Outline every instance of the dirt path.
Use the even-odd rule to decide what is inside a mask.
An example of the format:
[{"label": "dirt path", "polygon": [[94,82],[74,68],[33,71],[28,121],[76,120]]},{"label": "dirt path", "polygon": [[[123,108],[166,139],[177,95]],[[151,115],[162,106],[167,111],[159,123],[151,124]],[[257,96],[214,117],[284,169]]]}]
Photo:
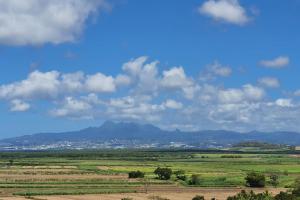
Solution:
[{"label": "dirt path", "polygon": [[[36,200],[120,200],[125,197],[133,198],[131,199],[136,200],[149,200],[149,197],[154,196],[158,196],[170,199],[171,200],[190,200],[196,195],[203,195],[207,199],[215,198],[218,200],[225,200],[229,196],[235,195],[236,193],[240,192],[241,188],[182,188],[180,187],[176,189],[171,187],[169,188],[164,188],[160,189],[156,188],[150,188],[148,193],[142,193],[120,194],[110,194],[88,195],[77,195],[55,196],[46,196],[36,197]],[[286,191],[286,188],[266,188],[262,189],[252,189],[256,192],[263,192],[267,190],[273,194],[277,194],[281,191]],[[25,200],[25,198],[21,197],[4,197],[0,200]]]},{"label": "dirt path", "polygon": [[60,180],[73,180],[92,179],[102,179],[109,180],[113,179],[120,180],[127,180],[128,176],[128,175],[121,174],[119,175],[108,175],[88,174],[82,174],[76,175],[72,174],[68,175],[64,174],[60,175],[46,175],[40,174],[34,175],[28,174],[30,175],[18,174],[0,174],[0,179],[11,180],[47,180],[51,179]]}]

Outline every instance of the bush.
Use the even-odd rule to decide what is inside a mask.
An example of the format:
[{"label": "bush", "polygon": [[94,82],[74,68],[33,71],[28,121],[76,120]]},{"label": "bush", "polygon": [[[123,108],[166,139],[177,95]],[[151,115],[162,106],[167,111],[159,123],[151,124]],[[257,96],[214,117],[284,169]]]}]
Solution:
[{"label": "bush", "polygon": [[126,198],[122,198],[121,200],[134,200],[132,198],[124,197]]},{"label": "bush", "polygon": [[175,174],[177,179],[180,180],[185,181],[186,180],[186,176],[184,171],[183,170],[179,170],[173,173]]},{"label": "bush", "polygon": [[201,181],[201,179],[199,175],[195,174],[194,173],[191,177],[191,178],[189,182],[190,185],[200,185]]},{"label": "bush", "polygon": [[248,173],[245,179],[246,181],[247,186],[254,187],[265,187],[265,175],[260,173],[252,172],[250,173]]},{"label": "bush", "polygon": [[128,173],[128,177],[131,178],[144,178],[145,175],[146,174],[140,171],[132,171]]},{"label": "bush", "polygon": [[300,197],[300,179],[297,179],[294,184],[293,187],[294,188],[292,192],[292,194],[298,197]]},{"label": "bush", "polygon": [[277,187],[279,184],[279,180],[278,182],[279,176],[275,174],[271,174],[269,178],[270,178],[270,184],[275,187]]},{"label": "bush", "polygon": [[275,196],[274,199],[277,200],[296,200],[296,196],[292,194],[290,194],[286,192],[281,192]]},{"label": "bush", "polygon": [[197,195],[191,200],[205,200],[204,196]]},{"label": "bush", "polygon": [[163,180],[169,180],[171,178],[172,174],[172,170],[169,168],[161,168],[159,167],[154,171],[154,175],[155,173],[158,177],[158,179]]},{"label": "bush", "polygon": [[170,200],[168,198],[164,198],[159,196],[151,196],[147,199],[154,200]]},{"label": "bush", "polygon": [[244,158],[240,155],[222,155],[221,158]]},{"label": "bush", "polygon": [[271,196],[271,194],[267,192],[255,194],[253,191],[249,192],[249,193],[244,190],[241,191],[241,192],[234,196],[228,197],[227,200],[271,200],[275,199]]}]

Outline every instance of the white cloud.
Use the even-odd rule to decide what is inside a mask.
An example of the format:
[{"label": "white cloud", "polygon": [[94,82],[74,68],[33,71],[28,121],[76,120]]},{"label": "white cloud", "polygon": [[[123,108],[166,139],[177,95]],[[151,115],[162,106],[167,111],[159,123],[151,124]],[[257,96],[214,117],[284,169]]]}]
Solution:
[{"label": "white cloud", "polygon": [[148,58],[147,56],[143,56],[135,59],[130,59],[132,60],[128,62],[123,64],[122,68],[123,70],[131,75],[135,76],[139,74],[145,62],[146,62]]},{"label": "white cloud", "polygon": [[105,93],[112,92],[116,91],[116,87],[115,80],[112,76],[107,76],[101,73],[98,73],[91,75],[86,76],[83,72],[77,72],[73,73],[65,74],[55,71],[46,72],[34,71],[28,75],[27,79],[9,84],[5,85],[0,85],[0,99],[36,99],[40,100],[51,99],[56,99],[62,96],[73,94],[77,94],[93,92],[98,93]]},{"label": "white cloud", "polygon": [[231,67],[222,65],[217,61],[216,61],[212,64],[207,66],[204,71],[200,74],[200,80],[204,81],[208,81],[213,80],[218,77],[227,77],[231,75],[232,74],[232,70]]},{"label": "white cloud", "polygon": [[127,108],[132,107],[134,106],[136,102],[135,99],[129,96],[125,97],[116,99],[111,99],[109,103],[109,105],[114,107],[121,108]]},{"label": "white cloud", "polygon": [[295,97],[296,96],[300,96],[300,90],[298,90],[294,92]]},{"label": "white cloud", "polygon": [[262,77],[264,78],[260,78],[258,81],[259,84],[265,87],[273,88],[277,88],[280,87],[280,83],[278,79],[277,78],[269,77]]},{"label": "white cloud", "polygon": [[82,90],[83,86],[83,81],[85,80],[85,76],[83,72],[76,72],[74,73],[64,74],[62,75],[62,79],[61,83],[64,88],[65,91],[70,92],[74,92]]},{"label": "white cloud", "polygon": [[[35,71],[31,73],[24,80],[0,85],[0,100],[8,102],[11,111],[27,111],[37,103],[37,111],[53,106],[48,112],[54,117],[61,117],[71,119],[86,119],[130,121],[153,123],[165,128],[180,127],[185,130],[208,129],[227,129],[241,131],[247,131],[255,129],[264,131],[277,130],[300,130],[297,126],[300,122],[300,103],[298,97],[283,98],[279,97],[275,99],[265,91],[262,86],[275,87],[276,83],[273,79],[260,79],[260,85],[247,84],[229,88],[214,82],[202,82],[186,74],[184,67],[173,67],[168,70],[160,71],[158,61],[147,62],[146,57],[140,57],[124,64],[123,70],[115,76],[106,75],[99,72],[87,75],[83,72],[65,73],[55,71],[45,72]],[[217,63],[206,70],[214,76],[230,76],[229,70],[222,70],[227,67]],[[46,106],[38,107],[39,103]],[[300,95],[297,91],[293,95]]]},{"label": "white cloud", "polygon": [[131,80],[129,76],[121,74],[119,74],[115,79],[115,84],[118,86],[127,86],[131,84]]},{"label": "white cloud", "polygon": [[175,89],[180,89],[184,87],[190,86],[193,84],[192,80],[188,79],[184,71],[183,67],[174,67],[169,70],[163,71],[163,78],[161,81],[161,85],[166,88]]},{"label": "white cloud", "polygon": [[97,73],[97,74],[87,76],[86,82],[85,83],[87,91],[99,93],[104,92],[113,92],[116,90],[116,86],[114,80],[115,79],[111,76],[105,76],[105,75],[101,73]]},{"label": "white cloud", "polygon": [[186,98],[190,99],[194,98],[195,93],[199,90],[199,86],[196,84],[195,83],[192,78],[187,77],[184,71],[183,67],[174,67],[169,70],[163,71],[163,76],[160,82],[160,86],[163,88],[173,90],[181,90],[184,94]]},{"label": "white cloud", "polygon": [[138,76],[137,85],[136,91],[134,92],[145,94],[149,94],[147,93],[153,94],[155,95],[158,89],[158,88],[159,81],[157,76],[158,74],[157,66],[159,62],[155,61],[144,65],[140,72]]},{"label": "white cloud", "polygon": [[47,43],[59,44],[66,42],[74,42],[82,32],[86,21],[90,15],[96,13],[101,8],[107,8],[108,4],[103,0],[42,0],[44,1],[36,0],[21,0],[23,1],[15,0],[0,0],[0,43],[8,45],[41,45]]},{"label": "white cloud", "polygon": [[286,66],[290,63],[290,61],[289,57],[285,56],[280,56],[272,60],[263,60],[260,62],[260,66],[261,65],[265,67],[272,68],[282,68]]},{"label": "white cloud", "polygon": [[284,99],[280,98],[282,99],[277,99],[275,102],[276,105],[282,107],[293,107],[293,104],[291,99]]},{"label": "white cloud", "polygon": [[165,109],[164,105],[152,104],[150,103],[148,98],[144,98],[143,96],[127,96],[127,97],[111,99],[108,104],[106,114],[107,118],[111,119],[126,120],[131,120],[146,121],[151,122],[159,120],[161,117],[161,112],[165,110]]},{"label": "white cloud", "polygon": [[265,95],[265,91],[261,88],[254,86],[251,85],[251,84],[247,84],[243,86],[243,90],[246,98],[247,100],[258,101],[262,99]]},{"label": "white cloud", "polygon": [[200,8],[199,6],[199,11],[200,13],[205,15],[211,17],[216,20],[238,25],[243,25],[247,23],[250,19],[247,15],[246,10],[240,5],[238,0],[209,0],[205,2],[204,2]]},{"label": "white cloud", "polygon": [[165,107],[172,109],[181,109],[183,106],[181,102],[177,102],[177,101],[171,99],[167,99],[164,104]]},{"label": "white cloud", "polygon": [[61,108],[55,109],[54,108],[51,112],[50,110],[51,115],[58,117],[62,117],[79,118],[92,118],[92,112],[90,112],[90,111],[92,107],[88,102],[81,100],[74,99],[73,97],[66,97]]},{"label": "white cloud", "polygon": [[29,110],[31,106],[29,106],[31,105],[21,100],[17,99],[11,101],[11,106],[10,110],[13,112],[23,112]]},{"label": "white cloud", "polygon": [[220,102],[227,103],[236,103],[245,102],[258,101],[262,99],[264,97],[265,93],[263,89],[258,87],[253,86],[249,84],[246,84],[240,89],[233,88],[219,91],[218,97]]},{"label": "white cloud", "polygon": [[230,76],[232,72],[232,69],[231,68],[226,66],[222,66],[220,63],[216,62],[211,66],[211,68],[212,72],[216,75],[224,77]]},{"label": "white cloud", "polygon": [[229,89],[221,91],[219,93],[219,98],[220,102],[229,103],[236,103],[240,102],[244,100],[244,94],[242,90],[238,89]]},{"label": "white cloud", "polygon": [[58,94],[58,90],[60,87],[60,82],[58,79],[60,74],[56,71],[53,71],[44,73],[37,71],[31,73],[30,74],[27,79],[26,79],[22,81],[6,85],[1,85],[0,88],[0,98],[9,99],[21,98],[28,99],[36,99],[34,98],[44,99],[55,98]]}]

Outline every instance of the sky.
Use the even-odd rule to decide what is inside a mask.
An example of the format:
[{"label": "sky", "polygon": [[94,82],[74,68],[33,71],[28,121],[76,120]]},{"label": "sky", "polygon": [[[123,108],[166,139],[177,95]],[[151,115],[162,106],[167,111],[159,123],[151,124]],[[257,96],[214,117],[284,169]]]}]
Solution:
[{"label": "sky", "polygon": [[150,123],[167,130],[215,130],[220,129],[244,132],[257,130],[270,132],[277,131],[300,131],[300,87],[299,83],[300,65],[300,25],[300,0],[283,1],[279,0],[166,0],[162,1],[156,0],[22,0],[0,1],[0,138],[4,138],[41,132],[56,132],[76,130],[92,126],[99,126],[106,120]]}]

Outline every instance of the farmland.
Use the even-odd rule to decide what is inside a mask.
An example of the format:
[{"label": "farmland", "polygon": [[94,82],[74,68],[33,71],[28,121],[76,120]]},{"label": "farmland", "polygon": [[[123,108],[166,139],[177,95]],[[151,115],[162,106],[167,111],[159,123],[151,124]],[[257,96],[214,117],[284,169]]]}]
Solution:
[{"label": "farmland", "polygon": [[[195,194],[206,194],[210,197],[219,195],[220,191],[224,195],[234,194],[245,187],[245,177],[248,173],[254,171],[266,175],[266,187],[259,191],[269,190],[275,193],[290,187],[300,175],[300,155],[295,152],[239,152],[217,151],[184,151],[116,150],[100,150],[98,151],[64,151],[30,152],[6,152],[0,153],[0,199],[22,199],[26,198],[37,199],[63,199],[67,197],[75,199],[80,195],[80,199],[96,199],[100,197],[104,199],[118,199],[129,196],[135,199],[143,199],[150,195],[172,195],[177,192],[181,194],[167,197],[175,200],[181,195],[181,199],[190,199]],[[170,168],[174,171],[183,170],[188,180],[179,180],[173,175],[170,180],[158,180],[153,172],[158,167]],[[137,170],[145,173],[145,178],[128,179],[128,173]],[[278,178],[278,184],[276,188],[269,182],[271,174],[276,174]],[[201,178],[197,185],[190,185],[189,180],[192,175],[196,175]]]}]

